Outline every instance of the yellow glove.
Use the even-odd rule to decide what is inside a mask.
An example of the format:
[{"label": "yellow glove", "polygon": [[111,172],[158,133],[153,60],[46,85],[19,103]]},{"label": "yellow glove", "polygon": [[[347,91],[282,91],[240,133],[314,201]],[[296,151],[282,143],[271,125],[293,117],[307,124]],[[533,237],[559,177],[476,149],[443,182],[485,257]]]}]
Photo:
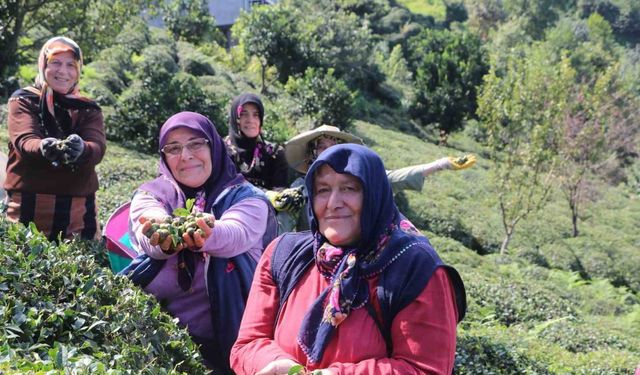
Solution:
[{"label": "yellow glove", "polygon": [[285,189],[277,194],[273,202],[274,207],[279,211],[287,211],[291,213],[295,213],[301,209],[305,202],[305,198],[303,194],[303,186],[295,188],[291,188]]},{"label": "yellow glove", "polygon": [[272,205],[272,206],[276,207],[276,205],[275,201],[279,194],[279,192],[270,190],[266,190],[265,193],[267,197]]},{"label": "yellow glove", "polygon": [[457,170],[464,169],[468,168],[474,165],[476,161],[476,156],[472,154],[466,154],[466,155],[459,157],[456,158],[452,157],[448,157],[450,163],[453,170]]}]

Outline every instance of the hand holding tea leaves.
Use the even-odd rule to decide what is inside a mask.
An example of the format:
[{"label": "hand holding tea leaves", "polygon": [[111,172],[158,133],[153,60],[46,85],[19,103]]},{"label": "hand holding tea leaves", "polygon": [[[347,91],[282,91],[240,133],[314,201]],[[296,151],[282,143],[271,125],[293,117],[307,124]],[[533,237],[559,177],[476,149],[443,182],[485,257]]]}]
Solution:
[{"label": "hand holding tea leaves", "polygon": [[470,167],[474,165],[476,161],[476,156],[472,154],[468,154],[458,157],[448,157],[451,167],[451,169],[456,170],[465,169]]},{"label": "hand holding tea leaves", "polygon": [[194,212],[193,207],[194,203],[194,199],[189,199],[186,204],[186,208],[178,208],[173,211],[173,216],[169,215],[161,217],[141,217],[139,221],[143,225],[141,229],[143,234],[150,239],[150,244],[154,246],[159,245],[162,251],[168,254],[173,254],[186,248],[193,249],[197,249],[202,247],[206,239],[211,235],[215,222],[215,216],[199,212]]}]

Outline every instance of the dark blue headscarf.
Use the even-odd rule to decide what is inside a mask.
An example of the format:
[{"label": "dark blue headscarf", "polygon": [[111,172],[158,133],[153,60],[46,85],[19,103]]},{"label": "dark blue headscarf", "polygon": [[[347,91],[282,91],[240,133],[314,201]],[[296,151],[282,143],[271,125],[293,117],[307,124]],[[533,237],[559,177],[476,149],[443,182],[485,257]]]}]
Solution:
[{"label": "dark blue headscarf", "polygon": [[[318,363],[337,326],[327,321],[325,313],[328,304],[336,305],[332,301],[338,300],[343,312],[348,316],[351,311],[363,307],[369,300],[369,288],[367,280],[378,275],[394,262],[403,261],[406,257],[400,257],[406,250],[415,245],[427,245],[428,241],[416,231],[411,224],[405,221],[395,205],[390,184],[387,178],[383,162],[377,154],[364,146],[353,144],[342,144],[331,147],[320,155],[310,168],[306,176],[305,181],[310,203],[308,212],[313,238],[313,250],[317,266],[320,262],[318,253],[328,240],[319,231],[318,221],[313,212],[314,181],[315,175],[319,168],[326,164],[339,174],[349,174],[359,179],[363,188],[363,201],[360,221],[361,229],[360,239],[353,247],[342,249],[342,256],[336,260],[336,266],[327,289],[323,291],[310,308],[304,318],[298,335],[298,342],[311,363]],[[332,290],[332,285],[339,280],[339,289]]]},{"label": "dark blue headscarf", "polygon": [[[254,150],[258,141],[261,140],[262,129],[264,122],[264,106],[259,96],[252,93],[243,93],[234,98],[230,107],[228,133],[229,139],[236,149],[241,160],[250,165],[253,157]],[[239,128],[238,124],[239,114],[238,108],[250,103],[254,104],[258,107],[260,122],[260,132],[257,138],[249,138],[245,136]]]},{"label": "dark blue headscarf", "polygon": [[315,233],[318,231],[318,222],[313,212],[313,184],[316,171],[323,165],[328,164],[336,173],[352,175],[359,179],[363,188],[363,201],[360,221],[361,225],[361,241],[356,245],[360,255],[365,255],[374,250],[378,239],[389,226],[393,220],[398,218],[398,210],[393,199],[393,193],[382,161],[378,155],[367,147],[355,144],[339,144],[331,147],[322,153],[312,165],[306,174],[305,181],[306,188],[309,195],[308,215],[311,231]]}]

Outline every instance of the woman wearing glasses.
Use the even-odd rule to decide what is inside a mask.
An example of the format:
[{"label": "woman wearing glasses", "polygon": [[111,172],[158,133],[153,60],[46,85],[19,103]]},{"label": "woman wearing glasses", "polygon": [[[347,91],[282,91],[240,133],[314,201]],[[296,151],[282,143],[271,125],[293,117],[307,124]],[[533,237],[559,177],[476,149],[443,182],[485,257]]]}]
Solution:
[{"label": "woman wearing glasses", "polygon": [[[181,112],[169,118],[161,128],[159,141],[161,154],[158,177],[138,188],[131,202],[130,225],[132,243],[140,255],[123,272],[146,291],[154,295],[191,335],[194,341],[200,345],[205,364],[216,373],[230,373],[228,358],[231,347],[236,337],[255,267],[263,249],[275,235],[276,226],[274,214],[265,195],[238,174],[222,140],[209,119],[194,112]],[[158,232],[148,235],[153,222],[166,220],[176,209],[188,207],[204,214],[196,221],[202,233],[184,234],[179,245],[170,237],[161,240]],[[212,229],[204,219],[215,222]]]}]

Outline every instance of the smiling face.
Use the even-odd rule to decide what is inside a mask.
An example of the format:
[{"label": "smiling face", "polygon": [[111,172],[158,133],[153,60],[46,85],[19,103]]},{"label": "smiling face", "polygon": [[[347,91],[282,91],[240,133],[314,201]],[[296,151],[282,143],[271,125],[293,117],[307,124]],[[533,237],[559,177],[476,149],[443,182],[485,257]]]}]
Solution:
[{"label": "smiling face", "polygon": [[62,94],[68,94],[77,82],[78,78],[78,71],[77,62],[73,53],[68,51],[55,54],[49,58],[44,73],[47,84],[56,92]]},{"label": "smiling face", "polygon": [[363,201],[363,188],[359,179],[349,174],[341,174],[334,171],[330,166],[325,164],[319,168],[315,174],[313,184],[313,210],[319,225],[319,230],[330,243],[335,246],[347,246],[356,244],[360,240],[361,232],[361,216]]},{"label": "smiling face", "polygon": [[261,124],[260,121],[260,113],[259,109],[257,105],[253,103],[247,103],[242,106],[242,110],[238,118],[238,124],[239,130],[243,133],[245,137],[250,138],[255,138],[259,136]]},{"label": "smiling face", "polygon": [[[180,183],[188,187],[197,188],[203,185],[211,175],[212,171],[211,150],[208,144],[192,152],[188,147],[182,147],[182,152],[175,155],[165,153],[165,161],[175,179]],[[203,138],[203,135],[191,129],[180,127],[169,132],[166,145],[177,144],[184,146],[189,142]]]}]

